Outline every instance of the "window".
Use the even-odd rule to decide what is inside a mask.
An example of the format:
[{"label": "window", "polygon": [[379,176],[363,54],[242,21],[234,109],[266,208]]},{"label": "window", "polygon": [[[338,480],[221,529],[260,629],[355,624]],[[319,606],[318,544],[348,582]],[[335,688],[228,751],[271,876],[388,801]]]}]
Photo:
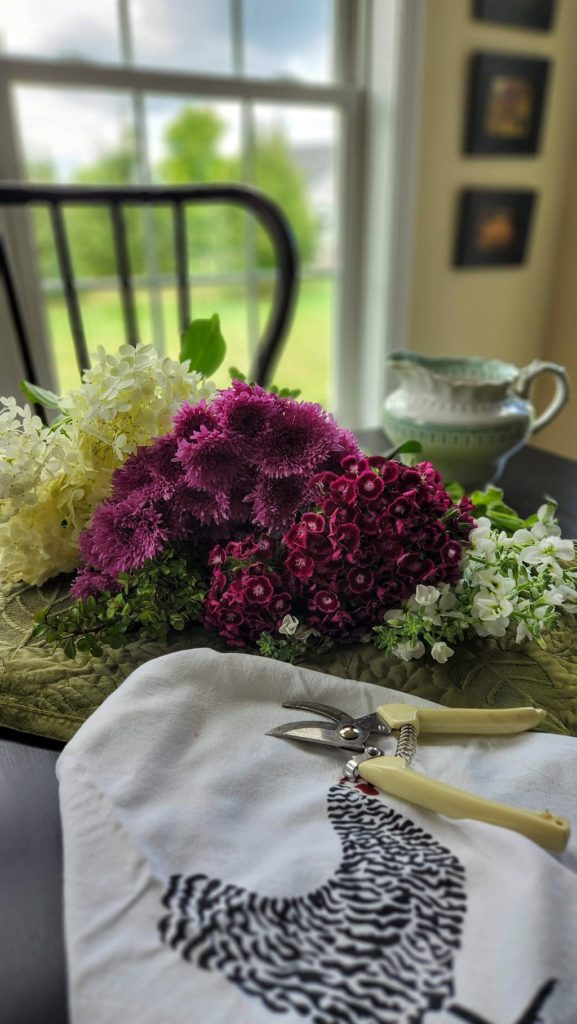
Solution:
[{"label": "window", "polygon": [[[277,380],[334,409],[346,421],[360,423],[360,409],[374,421],[378,400],[368,414],[362,394],[363,335],[373,329],[373,348],[383,349],[381,327],[368,314],[361,275],[367,259],[379,264],[379,242],[371,246],[365,200],[370,191],[370,157],[365,143],[371,108],[363,102],[368,86],[385,98],[386,142],[379,159],[391,144],[401,0],[374,5],[368,0],[102,0],[96,6],[64,0],[27,0],[26,4],[6,3],[0,15],[0,129],[7,144],[0,165],[0,177],[100,184],[236,180],[253,184],[279,201],[294,228],[301,254],[301,287],[293,326],[277,370]],[[192,212],[198,249],[190,263],[192,316],[219,312],[230,352],[217,382],[226,383],[229,364],[246,369],[269,306],[272,270],[262,238],[242,214]],[[121,313],[111,269],[111,241],[104,215],[89,209],[70,213],[71,246],[80,285],[89,347],[116,347],[122,335]],[[176,297],[163,248],[163,225],[148,214],[131,221],[141,336],[173,356],[178,350]],[[34,233],[56,385],[63,390],[78,383],[60,285],[42,214],[34,215]],[[369,79],[371,33],[367,31],[369,13],[386,35],[373,83]],[[372,188],[382,209],[389,209],[386,154]],[[366,379],[381,374],[373,362]],[[381,215],[375,220],[391,235]]]}]

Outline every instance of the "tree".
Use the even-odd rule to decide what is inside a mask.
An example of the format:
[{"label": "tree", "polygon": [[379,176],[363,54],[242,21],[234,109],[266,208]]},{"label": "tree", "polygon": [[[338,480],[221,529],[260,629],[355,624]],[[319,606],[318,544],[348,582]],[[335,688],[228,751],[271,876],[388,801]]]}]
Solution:
[{"label": "tree", "polygon": [[[222,154],[222,143],[226,125],[214,111],[190,105],[184,108],[168,126],[165,135],[166,155],[153,171],[156,180],[170,184],[242,181],[241,158]],[[280,204],[294,231],[303,261],[311,260],[314,253],[319,228],[308,198],[304,178],[292,156],[285,135],[277,128],[260,135],[254,151],[255,184]],[[245,245],[248,215],[237,208],[191,208],[188,215],[189,259],[191,270],[212,273],[241,270],[245,265]],[[86,206],[70,210],[67,216],[74,267],[78,276],[111,276],[116,272],[110,220],[106,209]],[[75,173],[74,182],[84,184],[129,184],[138,179],[134,141],[129,131],[125,132],[117,148],[104,153]],[[165,207],[154,211],[154,242],[158,270],[170,273],[174,270],[171,211]],[[127,210],[126,215],[132,270],[137,273],[145,271],[145,228],[142,210]],[[56,271],[48,224],[43,222],[39,226],[39,240],[44,273]],[[260,227],[255,234],[257,266],[269,267],[274,259],[268,239]],[[38,167],[39,180],[55,180],[54,168],[44,163]]]},{"label": "tree", "polygon": [[[213,111],[187,106],[169,126],[165,136],[167,155],[160,168],[162,179],[171,184],[218,181],[242,181],[242,166],[239,156],[226,157],[218,153],[226,125]],[[318,224],[310,205],[303,175],[293,159],[284,133],[278,127],[260,134],[254,150],[255,185],[277,202],[287,217],[296,236],[302,261],[307,263],[314,255],[318,234]],[[244,265],[244,234],[247,217],[235,210],[221,211],[217,214],[211,211],[197,211],[201,216],[195,218],[195,226],[203,238],[196,237],[197,250],[204,260],[217,253],[219,244],[224,258],[236,268]],[[257,264],[264,267],[272,265],[274,258],[267,236],[261,229],[257,234]],[[199,257],[192,255],[193,266]]]}]

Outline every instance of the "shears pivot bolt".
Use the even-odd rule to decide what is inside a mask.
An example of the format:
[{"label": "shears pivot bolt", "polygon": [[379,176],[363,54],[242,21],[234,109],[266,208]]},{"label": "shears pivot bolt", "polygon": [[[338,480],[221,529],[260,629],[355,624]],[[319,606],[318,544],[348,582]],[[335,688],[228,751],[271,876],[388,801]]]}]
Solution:
[{"label": "shears pivot bolt", "polygon": [[346,740],[351,740],[356,739],[360,735],[360,731],[357,727],[350,725],[344,725],[338,730],[341,737]]}]

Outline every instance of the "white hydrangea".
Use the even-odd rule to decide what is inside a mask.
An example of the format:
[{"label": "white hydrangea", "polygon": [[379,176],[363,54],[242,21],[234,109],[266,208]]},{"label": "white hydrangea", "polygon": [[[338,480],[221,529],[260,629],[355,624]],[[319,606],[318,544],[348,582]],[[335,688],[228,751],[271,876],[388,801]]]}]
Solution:
[{"label": "white hydrangea", "polygon": [[185,399],[193,404],[214,394],[214,385],[175,360],[160,356],[151,345],[124,346],[113,356],[99,348],[92,368],[83,374],[81,386],[60,400],[64,415],[60,424],[50,430],[28,407],[20,408],[13,397],[0,399],[0,572],[5,579],[37,584],[63,571],[71,571],[78,565],[78,538],[97,504],[109,493],[112,474],[136,448],[169,431],[173,416]]}]

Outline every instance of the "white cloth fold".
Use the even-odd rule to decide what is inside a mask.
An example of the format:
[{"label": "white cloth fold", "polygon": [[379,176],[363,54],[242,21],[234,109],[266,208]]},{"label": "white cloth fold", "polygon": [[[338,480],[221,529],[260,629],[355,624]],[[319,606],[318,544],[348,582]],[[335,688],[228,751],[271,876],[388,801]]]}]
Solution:
[{"label": "white cloth fold", "polygon": [[[454,821],[340,780],[347,752],[266,736],[270,728],[305,715],[281,708],[283,699],[315,699],[360,715],[388,702],[430,703],[373,685],[344,680],[250,656],[202,651],[178,652],[141,666],[92,716],[65,749],[58,762],[65,856],[65,919],[72,1024],[114,1024],[121,1019],[140,1024],[281,1024],[450,1024],[462,1019],[485,1024],[568,1024],[577,1019],[577,843],[574,836],[565,855],[553,856],[518,834],[479,822]],[[517,806],[557,811],[577,823],[577,740],[542,733],[510,737],[422,737],[414,767],[440,780]]]}]

